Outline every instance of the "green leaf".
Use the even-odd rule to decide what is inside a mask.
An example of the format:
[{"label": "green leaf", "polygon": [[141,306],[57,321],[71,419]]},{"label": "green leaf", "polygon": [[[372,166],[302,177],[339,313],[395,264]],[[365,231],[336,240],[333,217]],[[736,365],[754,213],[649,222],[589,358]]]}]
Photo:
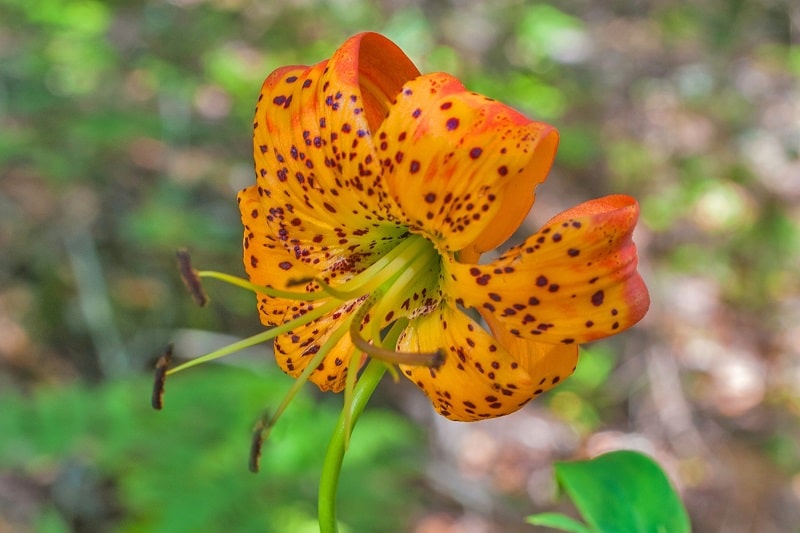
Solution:
[{"label": "green leaf", "polygon": [[593,531],[627,533],[663,532],[668,533],[689,533],[691,528],[688,516],[680,500],[660,466],[650,458],[640,453],[631,451],[615,451],[587,461],[563,462],[555,464],[556,477]]},{"label": "green leaf", "polygon": [[593,533],[593,531],[585,525],[567,516],[557,513],[542,513],[530,516],[526,518],[526,522],[532,525],[538,525],[575,533]]}]

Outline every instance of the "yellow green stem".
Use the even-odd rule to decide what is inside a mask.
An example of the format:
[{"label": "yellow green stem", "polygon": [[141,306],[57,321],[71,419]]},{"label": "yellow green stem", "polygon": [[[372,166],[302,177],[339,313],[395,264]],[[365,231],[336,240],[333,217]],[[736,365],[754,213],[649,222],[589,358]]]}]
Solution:
[{"label": "yellow green stem", "polygon": [[353,396],[349,413],[341,412],[337,424],[328,446],[320,480],[318,506],[318,518],[321,533],[334,533],[338,531],[335,506],[338,483],[346,446],[345,445],[348,435],[367,403],[387,369],[386,364],[379,360],[371,359],[357,382],[353,392]]}]

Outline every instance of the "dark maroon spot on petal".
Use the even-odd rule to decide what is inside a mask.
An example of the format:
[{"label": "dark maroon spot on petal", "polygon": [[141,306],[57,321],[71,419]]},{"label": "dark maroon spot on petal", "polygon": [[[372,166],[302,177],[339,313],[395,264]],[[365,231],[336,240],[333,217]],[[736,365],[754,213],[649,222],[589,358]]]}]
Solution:
[{"label": "dark maroon spot on petal", "polygon": [[554,233],[552,236],[553,243],[554,242],[560,242],[562,239],[562,237],[560,233]]},{"label": "dark maroon spot on petal", "polygon": [[415,160],[411,162],[410,167],[410,172],[413,174],[419,171],[420,167],[420,162]]},{"label": "dark maroon spot on petal", "polygon": [[311,79],[307,79],[303,82],[302,86],[303,88],[307,88],[311,86],[312,82],[312,80]]},{"label": "dark maroon spot on petal", "polygon": [[298,80],[297,76],[291,76],[285,79],[287,80],[284,80],[288,83],[293,83]]},{"label": "dark maroon spot on petal", "polygon": [[274,105],[282,105],[284,104],[286,100],[286,96],[282,95],[278,95],[280,96],[276,96],[273,100]]},{"label": "dark maroon spot on petal", "polygon": [[469,154],[472,159],[477,159],[482,153],[482,148],[478,147],[476,147],[471,149]]},{"label": "dark maroon spot on petal", "polygon": [[489,298],[496,302],[498,302],[502,300],[502,298],[499,294],[491,292],[492,293],[488,293]]},{"label": "dark maroon spot on petal", "polygon": [[331,205],[327,203],[323,203],[323,205],[328,211],[332,213],[336,213],[336,209]]},{"label": "dark maroon spot on petal", "polygon": [[284,261],[278,264],[279,267],[284,270],[288,270],[292,268],[292,263],[287,261]]},{"label": "dark maroon spot on petal", "polygon": [[534,305],[538,305],[540,304],[540,300],[538,298],[534,297],[530,297],[528,301],[528,304],[533,306]]},{"label": "dark maroon spot on petal", "polygon": [[570,248],[567,252],[567,254],[571,257],[576,257],[580,254],[580,250],[574,248]]},{"label": "dark maroon spot on petal", "polygon": [[451,131],[456,129],[459,125],[459,119],[457,118],[451,118],[447,120],[446,124],[446,128]]},{"label": "dark maroon spot on petal", "polygon": [[446,110],[452,107],[452,102],[446,102],[442,104],[441,103],[440,109],[442,110]]},{"label": "dark maroon spot on petal", "polygon": [[412,115],[414,118],[418,118],[421,114],[421,110],[422,109],[418,108],[412,113]]},{"label": "dark maroon spot on petal", "polygon": [[[436,198],[436,194],[434,193],[427,193],[424,198],[424,199],[427,203],[431,203],[435,202]],[[478,269],[474,268],[470,271],[472,272],[474,270],[478,270],[479,274],[480,272]],[[473,274],[473,275],[477,275],[478,274]]]},{"label": "dark maroon spot on petal", "polygon": [[537,277],[536,282],[535,282],[538,287],[543,287],[548,285],[548,278],[543,275],[541,275]]},{"label": "dark maroon spot on petal", "polygon": [[508,170],[507,166],[504,165],[498,168],[498,174],[501,176],[505,176],[508,174]]},{"label": "dark maroon spot on petal", "polygon": [[604,298],[604,294],[603,290],[599,290],[593,294],[591,298],[591,301],[594,306],[599,306],[603,304]]}]

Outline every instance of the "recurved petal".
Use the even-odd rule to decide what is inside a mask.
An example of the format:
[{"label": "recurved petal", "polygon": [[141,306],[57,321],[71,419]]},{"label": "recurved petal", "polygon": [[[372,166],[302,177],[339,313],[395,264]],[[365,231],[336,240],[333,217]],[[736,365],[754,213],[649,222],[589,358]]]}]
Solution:
[{"label": "recurved petal", "polygon": [[535,187],[545,179],[554,158],[558,142],[557,130],[548,125],[532,121],[510,108],[489,98],[467,91],[458,80],[447,74],[438,73],[420,76],[406,84],[377,132],[375,142],[390,196],[385,207],[400,220],[426,235],[443,250],[456,251],[469,247],[478,252],[489,250],[506,240],[521,223],[533,203]]},{"label": "recurved petal", "polygon": [[538,232],[488,265],[462,264],[452,260],[446,263],[446,291],[460,303],[493,314],[498,324],[514,336],[549,343],[583,343],[615,334],[633,325],[643,317],[649,306],[649,296],[643,280],[637,271],[637,252],[631,237],[638,218],[639,209],[635,199],[622,195],[615,195],[587,202],[554,217]]},{"label": "recurved petal", "polygon": [[259,192],[271,231],[277,241],[296,255],[297,259],[322,269],[371,251],[375,238],[375,228],[385,228],[391,239],[395,228],[379,208],[380,166],[374,153],[372,134],[404,82],[418,75],[418,71],[404,54],[390,41],[373,32],[354,36],[343,44],[330,59],[312,67],[292,66],[276,70],[264,81],[254,120],[254,156]]},{"label": "recurved petal", "polygon": [[515,411],[534,397],[535,385],[524,366],[476,323],[457,309],[442,304],[435,312],[413,319],[398,342],[397,350],[412,352],[430,352],[442,348],[446,352],[444,364],[437,369],[415,366],[401,366],[402,373],[424,391],[440,414],[452,420],[471,421],[502,416]]},{"label": "recurved petal", "polygon": [[484,311],[481,315],[485,320],[497,342],[511,354],[530,375],[534,386],[533,394],[536,396],[552,388],[574,373],[577,365],[579,348],[577,344],[547,344],[514,336],[499,324],[493,314]]}]

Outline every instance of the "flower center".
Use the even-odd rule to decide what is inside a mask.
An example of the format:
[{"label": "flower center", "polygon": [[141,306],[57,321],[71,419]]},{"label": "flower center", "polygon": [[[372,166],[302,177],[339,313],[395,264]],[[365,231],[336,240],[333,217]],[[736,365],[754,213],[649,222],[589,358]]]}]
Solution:
[{"label": "flower center", "polygon": [[[277,419],[312,373],[345,335],[349,334],[353,346],[350,355],[345,387],[345,405],[350,404],[356,379],[366,356],[383,361],[392,369],[396,364],[438,367],[445,361],[443,349],[432,352],[402,352],[395,349],[399,338],[411,319],[426,314],[436,308],[442,297],[440,286],[441,258],[433,243],[419,235],[408,233],[391,249],[367,268],[341,283],[332,285],[319,278],[292,279],[284,289],[256,285],[244,279],[220,272],[192,270],[187,252],[178,252],[179,269],[186,284],[196,301],[202,305],[208,301],[200,283],[200,278],[214,278],[263,295],[292,301],[315,302],[315,305],[305,305],[308,311],[280,325],[167,370],[166,363],[158,369],[154,398],[163,392],[164,377],[196,365],[219,358],[285,334],[328,315],[339,313],[341,320],[308,362],[274,413],[259,424],[256,440],[260,443],[267,435]],[[310,284],[317,288],[311,292],[291,290],[297,286]]]}]

